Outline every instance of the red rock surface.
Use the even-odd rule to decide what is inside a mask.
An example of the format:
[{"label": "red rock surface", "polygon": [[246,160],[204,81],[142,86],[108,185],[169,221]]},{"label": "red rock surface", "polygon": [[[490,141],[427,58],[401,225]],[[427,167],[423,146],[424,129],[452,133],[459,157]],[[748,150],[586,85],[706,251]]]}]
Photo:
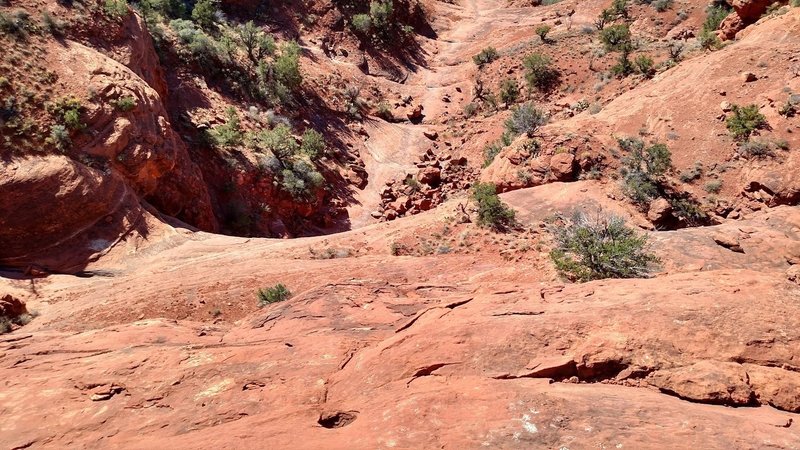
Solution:
[{"label": "red rock surface", "polygon": [[[213,201],[203,181],[231,176],[210,160],[202,168],[193,163],[191,149],[172,127],[163,96],[170,91],[138,19],[124,22],[120,29],[134,35],[101,52],[71,41],[52,54],[66,91],[95,87],[111,95],[134,94],[138,106],[122,115],[96,106],[86,116],[100,132],[80,142],[82,151],[111,161],[107,171],[58,154],[11,158],[0,173],[0,210],[15,213],[0,215],[0,297],[4,311],[24,305],[37,318],[0,338],[0,448],[366,448],[643,448],[800,448],[800,223],[796,119],[777,114],[787,89],[800,90],[794,75],[800,17],[797,8],[744,29],[736,42],[714,53],[697,52],[651,79],[609,80],[599,88],[585,57],[599,48],[588,27],[607,2],[569,0],[535,8],[491,0],[467,0],[462,4],[435,4],[437,39],[420,40],[426,63],[409,72],[365,51],[340,53],[355,46],[339,34],[325,41],[304,41],[309,73],[335,73],[343,79],[369,80],[369,91],[412,99],[392,102],[395,118],[410,114],[418,124],[372,119],[342,127],[340,144],[351,149],[345,172],[356,189],[349,204],[325,205],[347,210],[350,232],[292,240],[222,236],[191,230],[166,215],[186,217],[210,230],[216,227]],[[669,143],[678,172],[699,162],[725,183],[713,213],[722,224],[669,231],[653,230],[667,212],[665,202],[653,202],[650,219],[622,197],[616,179],[615,137],[639,135]],[[551,217],[578,212],[622,216],[646,233],[661,264],[651,278],[565,283],[548,258]],[[518,138],[481,171],[484,145],[499,139],[508,110],[486,111],[468,121],[463,114],[478,72],[470,57],[491,44],[504,55],[481,73],[487,87],[522,73],[519,58],[529,44],[558,56],[568,89],[535,100],[553,116],[537,136],[542,150],[534,155]],[[735,143],[725,129],[722,103],[755,102],[773,127],[762,134],[787,140],[791,150],[768,160],[735,159]],[[702,24],[704,4],[689,1],[683,23],[666,20],[647,5],[635,5],[633,27],[662,57],[673,38],[685,38]],[[520,227],[503,234],[477,227],[466,189],[476,180],[497,182]],[[269,196],[290,217],[310,217],[325,200],[321,193],[312,205]],[[203,98],[224,105],[221,95],[182,79],[177,103]],[[291,299],[258,308],[256,290],[281,283],[292,291]],[[273,194],[272,182],[243,170],[234,184]],[[533,28],[552,23],[554,44],[541,43]],[[601,108],[594,113],[570,107],[586,95]],[[276,235],[292,234],[278,219],[267,227]],[[710,200],[699,183],[685,183],[689,192]],[[326,27],[338,22],[314,3]],[[593,63],[605,71],[613,58],[605,54]],[[329,62],[323,44],[341,50]],[[576,180],[596,168],[598,180]],[[745,83],[742,73],[751,71],[757,79]]]}]

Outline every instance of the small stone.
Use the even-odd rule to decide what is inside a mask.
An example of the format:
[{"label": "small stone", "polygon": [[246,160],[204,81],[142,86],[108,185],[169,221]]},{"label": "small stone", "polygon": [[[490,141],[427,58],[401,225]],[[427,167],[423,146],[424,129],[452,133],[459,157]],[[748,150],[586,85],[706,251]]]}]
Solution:
[{"label": "small stone", "polygon": [[741,75],[742,80],[745,82],[752,82],[757,80],[758,78],[754,73],[750,72],[743,72]]}]

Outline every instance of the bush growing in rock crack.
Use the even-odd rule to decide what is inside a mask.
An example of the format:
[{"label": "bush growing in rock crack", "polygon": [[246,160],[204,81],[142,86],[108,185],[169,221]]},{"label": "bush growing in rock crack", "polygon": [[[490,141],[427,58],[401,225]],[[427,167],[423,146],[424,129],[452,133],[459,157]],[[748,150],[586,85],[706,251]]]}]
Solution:
[{"label": "bush growing in rock crack", "polygon": [[636,204],[643,205],[660,196],[660,187],[663,182],[663,177],[671,167],[671,154],[666,145],[658,143],[646,147],[642,140],[634,138],[617,139],[620,148],[625,154],[622,160],[621,174],[623,178],[623,188],[626,195]]},{"label": "bush growing in rock crack", "polygon": [[608,278],[638,278],[647,276],[659,260],[649,249],[647,236],[638,233],[626,225],[623,219],[615,216],[605,217],[598,216],[590,218],[584,214],[577,214],[573,219],[567,220],[561,218],[550,229],[554,237],[556,246],[549,254],[560,274],[570,280],[583,282]]},{"label": "bush growing in rock crack", "polygon": [[287,287],[283,283],[279,283],[271,287],[259,289],[257,293],[258,302],[260,307],[275,303],[284,301],[291,297],[291,293]]}]

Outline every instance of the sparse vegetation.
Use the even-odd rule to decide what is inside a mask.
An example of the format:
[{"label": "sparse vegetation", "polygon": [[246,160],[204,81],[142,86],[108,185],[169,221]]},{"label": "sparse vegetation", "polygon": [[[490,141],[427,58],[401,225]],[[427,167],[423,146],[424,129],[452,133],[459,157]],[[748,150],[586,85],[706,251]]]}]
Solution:
[{"label": "sparse vegetation", "polygon": [[714,194],[719,193],[721,189],[723,184],[722,180],[712,180],[707,182],[704,188],[706,192]]},{"label": "sparse vegetation", "polygon": [[496,185],[489,183],[478,183],[474,185],[472,197],[476,202],[478,207],[478,225],[492,228],[496,230],[505,230],[513,226],[515,218],[515,212],[501,201],[496,191]]},{"label": "sparse vegetation", "polygon": [[275,303],[284,301],[290,298],[292,294],[284,284],[279,283],[271,287],[259,289],[257,293],[258,303],[260,307]]},{"label": "sparse vegetation", "polygon": [[516,102],[519,97],[520,93],[519,85],[515,79],[506,79],[501,83],[500,88],[500,97],[502,101],[506,104],[506,107],[515,102]]},{"label": "sparse vegetation", "polygon": [[731,113],[726,122],[727,127],[734,138],[741,141],[749,139],[753,132],[766,126],[766,117],[760,113],[757,105],[752,104],[745,106],[733,105]]},{"label": "sparse vegetation", "polygon": [[652,59],[646,55],[640,54],[635,58],[634,63],[635,67],[638,72],[646,77],[652,77],[654,70],[653,71],[654,63]]},{"label": "sparse vegetation", "polygon": [[528,84],[529,88],[545,92],[554,88],[558,83],[560,79],[560,72],[552,66],[552,61],[550,57],[540,53],[534,53],[524,57],[523,64],[526,70],[525,74],[525,78]]},{"label": "sparse vegetation", "polygon": [[110,17],[118,19],[126,16],[129,12],[129,6],[126,0],[105,0],[104,7],[106,14]]},{"label": "sparse vegetation", "polygon": [[137,105],[135,97],[131,96],[123,96],[116,100],[115,105],[118,110],[125,112],[132,110]]},{"label": "sparse vegetation", "polygon": [[646,147],[642,140],[634,138],[618,139],[618,143],[625,156],[622,160],[621,174],[623,178],[623,189],[626,195],[636,204],[643,205],[660,196],[660,187],[663,182],[663,177],[671,167],[671,154],[666,145],[658,143]]},{"label": "sparse vegetation", "polygon": [[719,27],[723,20],[732,12],[732,8],[728,4],[723,1],[715,1],[707,8],[706,12],[707,16],[703,24],[702,31],[705,32],[713,32],[719,29]]},{"label": "sparse vegetation", "polygon": [[487,47],[473,57],[473,61],[479,68],[494,61],[499,58],[499,54],[494,47]]},{"label": "sparse vegetation", "polygon": [[535,28],[535,32],[540,38],[543,43],[548,43],[547,34],[551,31],[551,27],[547,25],[541,25]]},{"label": "sparse vegetation", "polygon": [[497,155],[501,152],[503,147],[499,143],[495,142],[486,146],[483,151],[484,157],[483,167],[488,167],[494,160]]},{"label": "sparse vegetation", "polygon": [[559,220],[556,226],[550,227],[555,239],[556,247],[550,252],[550,256],[560,274],[570,280],[583,282],[600,279],[613,278],[640,278],[648,275],[659,260],[649,249],[647,235],[641,235],[626,225],[624,220],[616,216],[591,218],[579,213],[571,220]]},{"label": "sparse vegetation", "polygon": [[326,146],[324,138],[322,134],[312,129],[308,129],[303,133],[302,140],[301,151],[313,160],[317,159],[324,154]]},{"label": "sparse vegetation", "polygon": [[226,123],[212,129],[212,135],[216,144],[222,147],[231,147],[236,146],[242,143],[243,135],[240,126],[240,120],[236,111],[234,108],[231,107],[226,110]]},{"label": "sparse vegetation", "polygon": [[547,114],[530,103],[527,103],[513,108],[511,116],[505,121],[505,127],[508,132],[514,135],[525,134],[529,137],[533,137],[536,130],[541,126],[547,123],[548,119]]}]

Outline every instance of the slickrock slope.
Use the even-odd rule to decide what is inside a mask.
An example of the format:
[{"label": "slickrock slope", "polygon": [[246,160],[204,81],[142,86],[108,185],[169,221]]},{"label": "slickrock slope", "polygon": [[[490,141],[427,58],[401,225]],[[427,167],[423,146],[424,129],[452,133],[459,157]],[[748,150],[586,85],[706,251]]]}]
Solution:
[{"label": "slickrock slope", "polygon": [[[414,257],[388,255],[388,242],[438,230],[458,208],[451,203],[438,211],[327,238],[280,241],[178,234],[150,242],[151,250],[108,265],[105,273],[86,279],[64,276],[3,282],[42,314],[34,322],[0,340],[2,443],[4,447],[150,448],[167,444],[181,448],[244,448],[268,445],[274,448],[532,448],[658,447],[689,448],[798,448],[797,414],[800,410],[800,323],[797,285],[787,280],[786,270],[798,259],[800,216],[795,208],[781,207],[751,220],[708,228],[652,233],[659,255],[669,262],[655,279],[609,280],[573,285],[560,283],[535,255],[514,261],[499,257],[496,248],[476,247],[446,255]],[[296,293],[292,299],[260,309],[255,308],[254,289],[282,281]],[[584,185],[565,185],[550,207],[567,214]],[[348,257],[318,260],[309,251],[326,247],[360,249]],[[723,246],[725,235],[739,239],[743,254]],[[523,214],[537,214],[509,194],[507,200]],[[220,309],[218,320],[208,319],[210,306]],[[534,195],[552,185],[513,193]],[[471,224],[458,230],[477,232]]]}]

